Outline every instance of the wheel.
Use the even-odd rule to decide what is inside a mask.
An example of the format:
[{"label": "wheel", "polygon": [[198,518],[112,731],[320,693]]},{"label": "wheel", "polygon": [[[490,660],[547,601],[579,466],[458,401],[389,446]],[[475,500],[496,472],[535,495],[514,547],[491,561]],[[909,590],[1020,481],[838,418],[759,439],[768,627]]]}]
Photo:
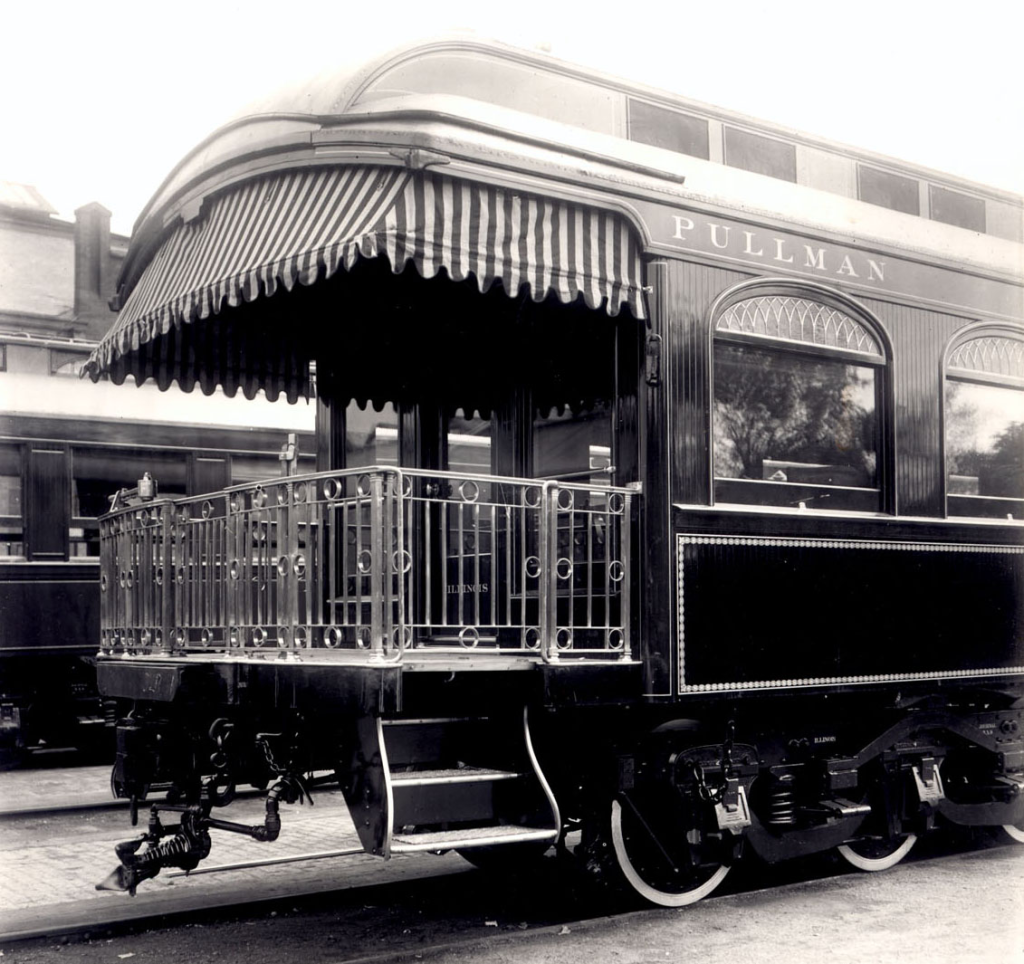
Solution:
[{"label": "wheel", "polygon": [[1024,824],[1015,824],[1002,825],[1002,830],[1011,841],[1020,844],[1024,844]]},{"label": "wheel", "polygon": [[917,835],[912,833],[892,838],[865,838],[848,844],[840,845],[837,849],[840,855],[853,866],[863,871],[872,872],[887,870],[901,861],[916,843]]},{"label": "wheel", "polygon": [[720,835],[707,833],[694,821],[681,846],[671,847],[671,853],[664,847],[668,840],[655,839],[649,822],[628,801],[625,806],[617,799],[612,801],[610,819],[611,841],[618,870],[635,893],[651,904],[668,907],[681,907],[694,903],[712,893],[723,881],[731,868],[731,847],[725,844]]}]

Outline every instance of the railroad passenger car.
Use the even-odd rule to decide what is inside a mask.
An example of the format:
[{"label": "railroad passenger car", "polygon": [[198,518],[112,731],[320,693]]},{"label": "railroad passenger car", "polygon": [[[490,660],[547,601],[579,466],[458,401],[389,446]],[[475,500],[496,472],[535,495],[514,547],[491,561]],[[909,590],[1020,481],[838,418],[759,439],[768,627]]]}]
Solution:
[{"label": "railroad passenger car", "polygon": [[113,739],[106,722],[95,678],[96,637],[100,630],[99,517],[111,509],[111,497],[121,489],[133,489],[144,476],[159,480],[159,494],[166,497],[193,495],[228,485],[280,474],[279,452],[292,432],[307,469],[314,467],[312,406],[245,405],[241,400],[185,396],[176,406],[151,407],[158,390],[83,383],[76,377],[97,343],[86,340],[0,331],[0,765],[11,766],[59,749],[75,748],[113,760]]},{"label": "railroad passenger car", "polygon": [[[1020,198],[772,126],[512,48],[462,39],[422,44],[274,99],[216,131],[170,173],[140,217],[120,280],[120,316],[87,365],[91,375],[302,399],[317,372],[317,472],[122,507],[101,519],[100,690],[119,705],[116,788],[138,806],[154,783],[173,785],[104,886],[131,890],[165,866],[193,867],[210,852],[212,831],[275,839],[282,809],[327,782],[340,784],[367,853],[456,850],[480,865],[526,864],[568,837],[586,869],[659,905],[684,905],[712,891],[745,849],[770,862],[833,848],[867,871],[889,867],[935,824],[992,825],[1024,838],[1024,640],[1021,599],[1024,576],[1024,321]],[[242,783],[268,788],[266,821],[250,828],[216,816]]]}]

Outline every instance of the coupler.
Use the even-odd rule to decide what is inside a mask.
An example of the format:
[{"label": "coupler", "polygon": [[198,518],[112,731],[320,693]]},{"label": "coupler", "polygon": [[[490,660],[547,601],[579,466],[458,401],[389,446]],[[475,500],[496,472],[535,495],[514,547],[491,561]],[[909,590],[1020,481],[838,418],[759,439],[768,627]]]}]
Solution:
[{"label": "coupler", "polygon": [[[272,842],[279,836],[281,828],[279,801],[283,798],[286,803],[308,800],[312,806],[313,802],[302,776],[288,774],[280,777],[267,793],[264,824],[248,825],[213,818],[209,815],[214,802],[207,800],[193,805],[152,804],[147,832],[138,837],[115,845],[115,852],[121,864],[96,886],[97,890],[126,891],[134,897],[139,883],[157,876],[162,868],[173,867],[188,871],[195,869],[211,850],[210,829],[243,834],[261,842]],[[164,827],[159,815],[161,811],[181,814],[179,823],[170,827]],[[147,844],[146,849],[138,853],[143,844]]]}]

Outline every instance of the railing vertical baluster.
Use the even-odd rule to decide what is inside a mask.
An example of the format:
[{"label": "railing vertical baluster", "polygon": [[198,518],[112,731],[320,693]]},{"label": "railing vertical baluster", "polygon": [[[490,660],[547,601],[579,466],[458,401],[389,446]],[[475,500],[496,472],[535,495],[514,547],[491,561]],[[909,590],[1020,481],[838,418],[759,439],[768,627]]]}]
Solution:
[{"label": "railing vertical baluster", "polygon": [[161,629],[164,653],[171,653],[179,646],[173,635],[174,576],[173,569],[173,533],[174,513],[172,504],[165,504],[161,509],[160,516],[162,575],[158,589],[160,596]]},{"label": "railing vertical baluster", "polygon": [[498,549],[499,543],[497,538],[496,523],[496,508],[493,492],[489,509],[489,522],[490,544],[489,549],[490,561],[490,586],[491,590],[488,594],[488,624],[497,627],[500,617],[497,610],[496,593],[498,586],[499,568]]},{"label": "railing vertical baluster", "polygon": [[[504,505],[503,510],[505,533],[505,559],[506,563],[505,574],[505,599],[506,603],[505,624],[509,628],[512,624],[513,567],[513,557],[514,528],[512,522],[515,516],[512,506]],[[525,621],[525,606],[524,608],[523,621]]]},{"label": "railing vertical baluster", "polygon": [[[594,552],[596,511],[589,505],[584,515],[584,532],[586,555],[586,626],[589,630],[594,624],[593,612],[594,606]],[[605,547],[607,551],[607,529],[605,533],[606,539]],[[588,493],[592,499],[593,493]]]},{"label": "railing vertical baluster", "polygon": [[368,501],[369,495],[358,498],[356,517],[354,521],[355,540],[353,544],[353,549],[351,565],[353,573],[353,582],[355,593],[355,615],[354,624],[358,635],[363,624],[363,595],[364,575],[360,568],[363,550],[364,525],[363,520],[370,508]]},{"label": "railing vertical baluster", "polygon": [[474,504],[471,509],[471,515],[473,535],[474,559],[474,584],[475,590],[470,593],[473,603],[474,626],[478,628],[481,624],[480,617],[480,599],[483,582],[481,568],[481,535],[479,506]]},{"label": "railing vertical baluster", "polygon": [[[441,542],[440,561],[441,571],[440,575],[441,581],[441,620],[440,624],[443,628],[448,626],[448,590],[447,579],[448,551],[448,503],[443,501],[441,505],[440,518],[440,536]],[[429,514],[424,517],[429,518]]]},{"label": "railing vertical baluster", "polygon": [[456,555],[457,563],[457,611],[456,626],[464,622],[465,607],[464,592],[466,583],[464,570],[465,560],[465,536],[464,532],[465,510],[465,504],[460,504],[455,508],[458,514]]},{"label": "railing vertical baluster", "polygon": [[383,553],[383,524],[382,501],[383,479],[379,473],[373,473],[371,477],[370,523],[371,619],[370,629],[371,633],[370,647],[373,654],[378,656],[382,654],[383,646],[384,621],[381,604],[384,576]]},{"label": "railing vertical baluster", "polygon": [[[413,559],[421,559],[424,570],[424,595],[421,605],[413,600],[412,613],[417,614],[422,612],[424,625],[428,634],[434,621],[433,590],[433,527],[430,523],[431,513],[429,504],[424,500],[418,510],[423,522],[421,526],[423,543],[423,555],[413,555]],[[410,498],[410,510],[413,520],[416,516],[411,509],[415,503]],[[441,596],[442,607],[447,604],[442,590]],[[411,581],[414,587],[418,585],[418,578]],[[441,585],[443,591],[444,581],[442,577]],[[411,479],[410,484],[415,485]]]},{"label": "railing vertical baluster", "polygon": [[554,631],[555,620],[552,613],[554,607],[554,556],[550,543],[550,530],[555,527],[554,508],[557,497],[557,488],[551,483],[545,483],[539,508],[538,557],[540,564],[537,580],[538,586],[538,619],[541,636],[541,650],[545,661],[552,661],[555,646]]},{"label": "railing vertical baluster", "polygon": [[283,519],[279,523],[279,529],[284,532],[284,546],[278,545],[278,607],[276,624],[278,634],[282,628],[286,630],[289,641],[293,638],[298,619],[298,580],[294,565],[294,559],[298,551],[298,505],[296,498],[295,487],[303,483],[288,482],[284,487],[286,498],[283,504],[279,505],[278,511],[283,514]]},{"label": "railing vertical baluster", "polygon": [[632,654],[631,625],[631,579],[632,569],[631,556],[632,522],[631,497],[628,493],[623,496],[623,510],[620,520],[620,551],[621,561],[624,568],[622,581],[620,583],[620,619],[622,627],[623,639],[622,659],[630,659]]},{"label": "railing vertical baluster", "polygon": [[384,653],[389,653],[393,639],[393,626],[394,620],[393,607],[394,597],[392,532],[393,518],[392,513],[393,507],[392,498],[394,477],[390,472],[381,477],[381,515],[380,536],[382,544],[381,549],[381,579],[382,597],[381,646]]}]

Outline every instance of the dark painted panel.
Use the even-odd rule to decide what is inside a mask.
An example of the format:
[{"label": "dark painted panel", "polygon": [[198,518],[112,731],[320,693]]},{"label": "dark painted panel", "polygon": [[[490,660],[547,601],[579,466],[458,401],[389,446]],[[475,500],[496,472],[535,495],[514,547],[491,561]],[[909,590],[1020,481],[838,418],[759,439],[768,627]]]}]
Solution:
[{"label": "dark painted panel", "polygon": [[663,363],[672,367],[664,390],[669,391],[672,471],[672,500],[696,504],[710,503],[709,430],[708,407],[710,399],[710,366],[707,324],[711,306],[722,292],[749,278],[751,275],[690,263],[670,261],[666,263],[664,291],[659,307],[666,320],[665,343],[662,350]]},{"label": "dark painted panel", "polygon": [[69,548],[69,526],[71,517],[69,459],[65,448],[46,448],[29,445],[25,480],[25,552],[29,560],[67,560]]},{"label": "dark painted panel", "polygon": [[681,688],[736,689],[991,675],[1007,670],[1024,673],[1024,546],[950,546],[855,540],[773,539],[721,536],[680,537],[679,560],[682,597],[680,606]]},{"label": "dark painted panel", "polygon": [[4,655],[54,649],[73,650],[83,654],[95,654],[99,644],[99,567],[95,564],[70,564],[10,563],[0,566],[0,652]]},{"label": "dark painted panel", "polygon": [[954,332],[974,319],[864,298],[864,305],[875,314],[887,329],[893,344],[894,365],[897,496],[898,512],[903,515],[942,516],[943,467],[940,405],[942,380],[941,367],[943,352]]}]

